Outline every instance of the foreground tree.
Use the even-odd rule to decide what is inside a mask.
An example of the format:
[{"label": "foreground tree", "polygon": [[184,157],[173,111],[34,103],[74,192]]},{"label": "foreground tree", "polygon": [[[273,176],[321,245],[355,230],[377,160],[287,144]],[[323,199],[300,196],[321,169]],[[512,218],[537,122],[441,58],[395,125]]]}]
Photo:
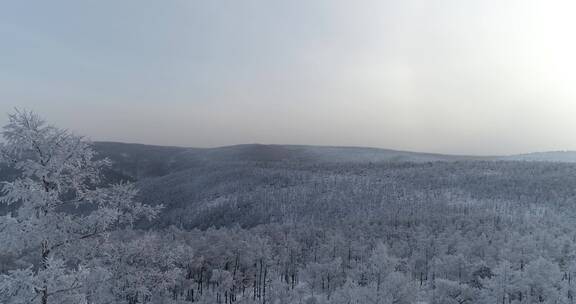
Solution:
[{"label": "foreground tree", "polygon": [[89,298],[90,290],[109,279],[110,275],[106,268],[106,256],[97,249],[107,242],[108,233],[129,225],[141,217],[153,218],[159,209],[135,201],[136,189],[128,184],[120,184],[105,188],[101,187],[101,171],[109,165],[108,160],[94,160],[95,153],[84,139],[69,132],[46,124],[42,119],[32,112],[18,111],[11,115],[3,133],[4,143],[0,148],[0,162],[20,172],[20,177],[13,181],[2,183],[0,203],[7,205],[10,212],[0,218],[0,255],[9,255],[17,258],[18,268],[0,275],[0,303],[81,303],[94,302]]}]

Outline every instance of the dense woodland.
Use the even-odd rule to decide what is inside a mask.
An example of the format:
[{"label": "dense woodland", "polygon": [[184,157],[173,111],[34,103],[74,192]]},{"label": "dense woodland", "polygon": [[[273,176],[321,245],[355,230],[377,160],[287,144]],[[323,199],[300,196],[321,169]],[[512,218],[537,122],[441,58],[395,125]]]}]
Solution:
[{"label": "dense woodland", "polygon": [[[135,161],[134,151],[122,151],[121,146],[95,145],[96,150],[81,138],[45,124],[31,112],[12,114],[9,126],[4,127],[2,216],[0,220],[0,303],[127,303],[246,303],[277,304],[313,303],[450,304],[575,303],[576,286],[576,165],[565,163],[454,159],[429,161],[425,158],[352,161],[332,158],[272,157],[235,157],[234,151],[226,151],[225,157],[194,156],[191,162],[172,157],[169,162]],[[176,148],[139,151],[154,160],[167,153],[182,153]]]}]

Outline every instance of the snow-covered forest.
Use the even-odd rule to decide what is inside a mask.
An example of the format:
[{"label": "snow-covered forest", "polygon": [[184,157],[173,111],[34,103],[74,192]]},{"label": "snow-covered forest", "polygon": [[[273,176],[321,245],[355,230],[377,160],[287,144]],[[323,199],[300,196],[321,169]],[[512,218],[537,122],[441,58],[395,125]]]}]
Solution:
[{"label": "snow-covered forest", "polygon": [[211,151],[89,142],[71,132],[49,125],[32,112],[15,112],[3,130],[0,215],[0,302],[8,304],[127,303],[248,303],[271,304],[322,303],[347,304],[358,303],[399,304],[418,303],[451,304],[574,303],[576,288],[576,164],[397,154],[385,159],[368,150],[355,162],[351,152],[334,149],[245,146]]}]

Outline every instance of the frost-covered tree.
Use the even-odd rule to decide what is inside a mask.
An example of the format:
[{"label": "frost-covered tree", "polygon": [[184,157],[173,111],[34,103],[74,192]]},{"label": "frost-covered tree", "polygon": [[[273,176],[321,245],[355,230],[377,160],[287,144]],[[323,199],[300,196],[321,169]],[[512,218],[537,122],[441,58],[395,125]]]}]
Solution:
[{"label": "frost-covered tree", "polygon": [[[171,299],[170,293],[176,285],[178,280],[182,275],[181,268],[176,265],[191,250],[168,239],[163,239],[159,234],[149,233],[143,236],[123,233],[120,239],[110,243],[108,254],[113,257],[109,268],[111,275],[111,279],[108,283],[108,291],[116,303],[168,303],[162,300]],[[97,293],[93,298],[95,299],[103,295]],[[105,300],[97,302],[107,303]]]},{"label": "frost-covered tree", "polygon": [[471,287],[467,284],[461,283],[455,281],[443,279],[438,279],[436,282],[436,289],[434,290],[434,294],[433,303],[450,304],[457,304],[474,303],[477,298],[477,290]]},{"label": "frost-covered tree", "polygon": [[483,302],[488,303],[511,303],[515,299],[515,295],[520,294],[518,291],[519,287],[520,275],[519,271],[515,270],[508,261],[504,260],[494,269],[494,275],[484,280],[481,280],[482,284],[485,288],[483,291],[484,295]]},{"label": "frost-covered tree", "polygon": [[551,262],[541,257],[540,257],[526,265],[525,274],[522,278],[522,286],[524,287],[526,296],[532,303],[562,303],[564,299],[563,300],[564,293],[560,292],[561,287],[562,275],[560,269],[557,264]]},{"label": "frost-covered tree", "polygon": [[373,280],[376,281],[376,285],[378,293],[381,294],[381,288],[382,282],[387,275],[394,271],[398,260],[388,254],[388,249],[383,243],[379,243],[376,248],[372,250],[372,254],[369,260],[369,270]]},{"label": "frost-covered tree", "polygon": [[142,204],[135,200],[136,189],[129,184],[118,184],[105,188],[101,187],[101,170],[109,165],[109,160],[95,160],[95,153],[84,138],[50,125],[33,112],[17,111],[9,116],[9,122],[3,129],[4,142],[0,148],[1,162],[17,170],[21,174],[15,181],[3,182],[0,203],[7,205],[12,211],[0,218],[0,255],[15,256],[19,266],[0,275],[0,303],[88,303],[87,293],[99,283],[110,279],[103,260],[107,258],[97,248],[107,242],[107,233],[130,224],[142,217],[152,218],[157,214],[158,208]]}]

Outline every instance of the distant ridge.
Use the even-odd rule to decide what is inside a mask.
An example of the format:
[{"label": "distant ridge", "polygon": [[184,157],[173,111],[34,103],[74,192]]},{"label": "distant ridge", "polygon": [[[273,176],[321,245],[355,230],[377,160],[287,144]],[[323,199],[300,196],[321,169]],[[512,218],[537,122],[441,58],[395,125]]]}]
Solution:
[{"label": "distant ridge", "polygon": [[576,163],[576,151],[552,151],[548,152],[539,152],[523,154],[501,157],[498,159],[505,160],[524,161],[557,162]]},{"label": "distant ridge", "polygon": [[95,142],[94,146],[100,157],[107,157],[115,163],[115,169],[121,173],[134,179],[162,176],[206,163],[237,162],[253,161],[262,162],[280,162],[284,161],[316,163],[323,162],[350,162],[354,163],[379,162],[421,162],[444,161],[477,160],[484,158],[466,156],[411,152],[376,148],[292,145],[245,144],[212,148],[195,148],[160,146],[113,142]]},{"label": "distant ridge", "polygon": [[243,162],[247,161],[268,162],[280,162],[284,161],[316,163],[321,162],[330,162],[334,163],[345,162],[356,163],[379,162],[424,162],[447,161],[536,161],[576,163],[576,151],[562,151],[533,153],[505,156],[473,156],[415,152],[365,147],[325,146],[291,145],[244,144],[211,148],[195,148],[164,146],[114,142],[94,142],[95,148],[100,156],[110,158],[121,173],[134,179],[162,176],[210,162]]}]

